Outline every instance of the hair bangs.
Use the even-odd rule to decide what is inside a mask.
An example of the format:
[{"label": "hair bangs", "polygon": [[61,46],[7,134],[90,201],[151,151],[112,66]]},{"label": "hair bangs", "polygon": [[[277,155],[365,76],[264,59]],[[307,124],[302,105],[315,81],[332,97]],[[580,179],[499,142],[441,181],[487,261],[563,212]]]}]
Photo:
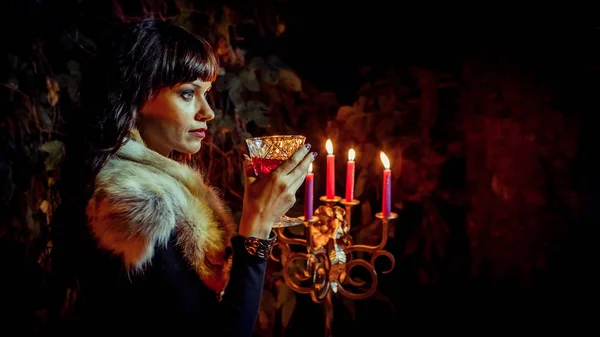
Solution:
[{"label": "hair bangs", "polygon": [[162,65],[161,87],[169,86],[171,87],[179,83],[188,82],[199,80],[207,82],[213,82],[219,74],[219,65],[210,45],[207,41],[199,37],[192,36],[189,32],[185,31],[185,33],[191,35],[184,38],[174,37],[167,41],[165,50],[163,54]]}]

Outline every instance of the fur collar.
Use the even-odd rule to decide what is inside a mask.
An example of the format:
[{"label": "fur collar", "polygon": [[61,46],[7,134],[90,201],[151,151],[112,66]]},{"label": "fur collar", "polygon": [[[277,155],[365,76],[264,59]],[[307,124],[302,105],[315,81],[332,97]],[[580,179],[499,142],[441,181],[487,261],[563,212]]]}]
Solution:
[{"label": "fur collar", "polygon": [[208,185],[201,174],[188,166],[165,157],[149,149],[144,145],[138,132],[133,131],[131,136],[114,156],[106,163],[97,176],[94,193],[87,207],[88,224],[100,247],[120,256],[128,272],[143,272],[143,268],[152,260],[154,249],[158,246],[165,246],[173,231],[176,233],[177,243],[185,258],[193,267],[204,283],[219,294],[224,288],[228,280],[230,264],[228,250],[229,241],[235,229],[235,224],[215,190]]}]

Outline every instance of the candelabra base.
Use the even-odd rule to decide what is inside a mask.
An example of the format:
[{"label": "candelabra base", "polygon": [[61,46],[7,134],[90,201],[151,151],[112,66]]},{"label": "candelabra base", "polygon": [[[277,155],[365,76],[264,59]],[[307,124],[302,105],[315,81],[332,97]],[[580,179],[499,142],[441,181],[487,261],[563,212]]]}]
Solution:
[{"label": "candelabra base", "polygon": [[[326,319],[325,326],[325,336],[330,337],[333,318],[332,295],[337,294],[353,300],[366,299],[375,293],[378,282],[378,276],[375,270],[375,261],[378,257],[385,256],[390,261],[391,267],[382,273],[388,273],[394,268],[395,260],[391,253],[384,249],[387,242],[389,221],[399,216],[395,213],[385,216],[380,212],[375,215],[381,222],[382,235],[380,242],[377,246],[353,244],[353,239],[350,234],[351,212],[353,207],[361,203],[357,200],[348,201],[338,196],[330,199],[323,195],[320,199],[325,205],[319,206],[310,220],[303,217],[297,218],[304,223],[304,238],[291,238],[286,236],[283,228],[275,228],[279,237],[275,247],[282,252],[277,259],[276,254],[270,255],[273,260],[281,262],[283,269],[283,276],[286,283],[293,291],[303,294],[310,294],[313,301],[324,306]],[[352,271],[356,266],[367,271],[361,276],[367,276],[371,279],[353,279]],[[305,252],[292,251],[291,245],[298,245],[305,247]],[[362,256],[371,256],[367,260]],[[339,202],[343,207],[337,206]],[[302,261],[299,265],[296,261]]]},{"label": "candelabra base", "polygon": [[328,205],[331,204],[335,204],[339,202],[342,198],[339,196],[334,196],[334,198],[327,198],[327,196],[322,196],[318,199]]},{"label": "candelabra base", "polygon": [[392,220],[397,218],[398,216],[398,214],[393,212],[390,212],[390,215],[386,216],[384,216],[382,212],[376,213],[376,217],[383,220]]}]

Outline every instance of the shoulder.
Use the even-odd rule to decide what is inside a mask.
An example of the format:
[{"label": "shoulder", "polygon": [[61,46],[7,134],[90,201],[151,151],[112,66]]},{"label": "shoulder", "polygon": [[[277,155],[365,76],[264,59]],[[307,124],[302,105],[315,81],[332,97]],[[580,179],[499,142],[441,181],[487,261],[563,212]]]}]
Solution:
[{"label": "shoulder", "polygon": [[185,202],[185,195],[177,181],[146,165],[140,164],[133,161],[121,159],[117,157],[108,161],[96,178],[94,194],[88,203],[87,210],[88,224],[99,246],[115,254],[121,256],[126,266],[131,269],[141,269],[151,258],[156,245],[166,245],[176,222],[176,214]]}]

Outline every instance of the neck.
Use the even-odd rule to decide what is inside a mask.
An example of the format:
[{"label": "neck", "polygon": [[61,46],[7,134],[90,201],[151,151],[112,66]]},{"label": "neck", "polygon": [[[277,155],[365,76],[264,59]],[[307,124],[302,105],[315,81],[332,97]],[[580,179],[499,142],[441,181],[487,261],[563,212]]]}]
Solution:
[{"label": "neck", "polygon": [[155,141],[150,135],[146,135],[142,130],[139,130],[139,134],[142,141],[145,146],[151,150],[155,151],[156,152],[165,157],[169,157],[172,151],[172,149],[167,146],[163,146],[165,145],[159,141]]}]

